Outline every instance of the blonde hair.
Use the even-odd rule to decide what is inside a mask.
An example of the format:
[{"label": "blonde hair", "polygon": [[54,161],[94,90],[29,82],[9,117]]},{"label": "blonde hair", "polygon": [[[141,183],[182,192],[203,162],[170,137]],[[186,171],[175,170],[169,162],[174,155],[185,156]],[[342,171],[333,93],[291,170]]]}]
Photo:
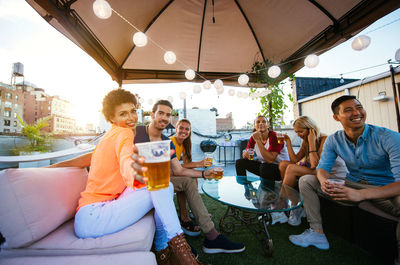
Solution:
[{"label": "blonde hair", "polygon": [[[318,127],[312,119],[307,116],[300,116],[300,117],[296,119],[293,123],[293,127],[295,126],[302,129],[313,129],[315,133],[316,137],[317,151],[319,148],[320,144],[322,135],[319,128]],[[307,154],[309,150],[308,149],[309,144],[308,143],[308,139],[306,136],[306,138],[302,140],[305,141],[306,145],[306,154]]]}]

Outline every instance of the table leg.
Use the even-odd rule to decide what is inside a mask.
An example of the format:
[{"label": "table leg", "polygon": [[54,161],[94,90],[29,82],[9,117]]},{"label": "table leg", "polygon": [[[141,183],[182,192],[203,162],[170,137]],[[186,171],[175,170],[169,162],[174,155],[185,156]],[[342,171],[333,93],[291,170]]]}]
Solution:
[{"label": "table leg", "polygon": [[270,213],[262,213],[262,214],[245,211],[229,206],[228,206],[227,210],[221,219],[220,218],[219,227],[221,232],[230,233],[234,231],[237,226],[244,226],[262,243],[265,256],[271,257],[273,253],[273,242],[268,231],[268,225],[270,220],[272,220]]}]

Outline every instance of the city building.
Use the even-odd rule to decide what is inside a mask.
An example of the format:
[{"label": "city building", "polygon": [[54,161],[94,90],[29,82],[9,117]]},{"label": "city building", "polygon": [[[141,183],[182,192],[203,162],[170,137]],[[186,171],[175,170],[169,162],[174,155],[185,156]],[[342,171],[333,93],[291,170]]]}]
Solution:
[{"label": "city building", "polygon": [[22,91],[10,85],[0,82],[0,132],[7,133],[17,133],[21,132],[22,127],[16,116],[23,117],[23,105],[24,100]]},{"label": "city building", "polygon": [[232,112],[231,112],[227,114],[225,118],[217,118],[216,121],[216,127],[217,131],[225,131],[234,129],[234,125],[233,121]]}]

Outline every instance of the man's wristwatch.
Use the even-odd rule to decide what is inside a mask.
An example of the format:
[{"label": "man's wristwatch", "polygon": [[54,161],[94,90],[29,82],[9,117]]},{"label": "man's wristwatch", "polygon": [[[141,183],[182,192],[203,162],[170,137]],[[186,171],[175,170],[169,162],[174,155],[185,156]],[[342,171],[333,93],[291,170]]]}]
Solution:
[{"label": "man's wristwatch", "polygon": [[205,170],[204,172],[203,170],[201,174],[203,179],[205,179],[205,173],[204,175]]}]

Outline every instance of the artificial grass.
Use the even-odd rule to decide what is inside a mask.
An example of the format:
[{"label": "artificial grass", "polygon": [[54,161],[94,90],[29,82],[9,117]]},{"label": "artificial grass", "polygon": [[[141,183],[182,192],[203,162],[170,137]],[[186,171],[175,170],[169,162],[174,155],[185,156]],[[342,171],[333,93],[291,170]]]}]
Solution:
[{"label": "artificial grass", "polygon": [[[288,239],[289,235],[302,233],[309,226],[304,218],[302,224],[297,227],[293,227],[287,224],[277,224],[273,226],[268,226],[269,232],[273,240],[274,250],[272,257],[265,257],[262,247],[262,243],[249,231],[244,227],[236,228],[231,234],[226,234],[232,241],[243,242],[247,248],[243,253],[229,254],[206,254],[202,251],[203,235],[196,237],[186,237],[187,241],[199,252],[199,259],[202,263],[207,264],[221,265],[250,264],[254,265],[259,264],[278,264],[282,265],[286,264],[290,265],[303,264],[319,264],[328,265],[332,264],[359,265],[380,264],[379,260],[343,239],[333,234],[327,233],[327,237],[330,244],[330,250],[320,250],[314,247],[303,248],[293,245]],[[216,226],[217,230],[219,230],[218,224],[220,219],[226,211],[226,207],[203,194],[202,195],[203,200]]]}]

